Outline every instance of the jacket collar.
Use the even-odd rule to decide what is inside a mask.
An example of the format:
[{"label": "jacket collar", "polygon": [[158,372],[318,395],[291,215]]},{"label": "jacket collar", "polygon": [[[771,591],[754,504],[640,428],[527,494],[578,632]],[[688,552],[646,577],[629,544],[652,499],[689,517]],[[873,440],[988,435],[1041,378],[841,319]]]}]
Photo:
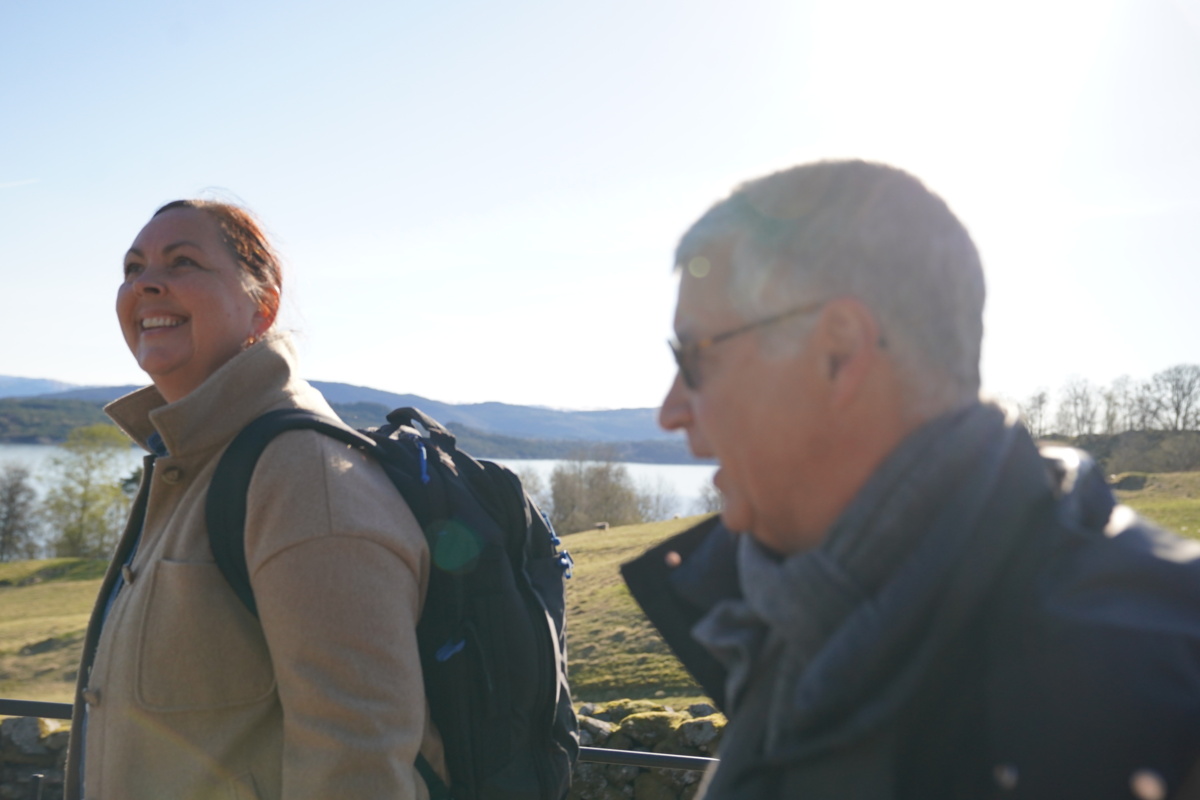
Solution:
[{"label": "jacket collar", "polygon": [[333,414],[319,392],[294,375],[296,368],[296,353],[291,338],[284,332],[271,333],[224,364],[191,393],[169,405],[154,386],[145,387],[110,403],[104,410],[119,427],[147,450],[153,450],[148,441],[156,431],[161,437],[170,456],[185,456],[224,445],[248,423],[266,411],[291,399],[292,403]]}]

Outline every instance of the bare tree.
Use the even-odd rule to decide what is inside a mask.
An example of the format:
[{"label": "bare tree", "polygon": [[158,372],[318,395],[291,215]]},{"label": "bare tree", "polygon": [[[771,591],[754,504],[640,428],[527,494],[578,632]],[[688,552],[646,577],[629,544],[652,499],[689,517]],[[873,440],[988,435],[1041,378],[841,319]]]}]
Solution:
[{"label": "bare tree", "polygon": [[1158,422],[1160,401],[1155,387],[1151,381],[1144,381],[1137,384],[1134,388],[1131,396],[1129,413],[1130,421],[1130,430],[1147,430],[1156,429]]},{"label": "bare tree", "polygon": [[660,475],[652,482],[638,481],[636,485],[636,491],[639,501],[639,512],[643,521],[658,521],[670,518],[676,514],[679,504],[679,498],[677,493],[669,482]]},{"label": "bare tree", "polygon": [[538,471],[527,465],[514,470],[521,482],[526,492],[534,501],[540,509],[548,509],[550,505],[550,496],[545,483]]},{"label": "bare tree", "polygon": [[1096,425],[1097,405],[1094,389],[1086,379],[1072,376],[1063,387],[1057,415],[1057,422],[1061,433],[1070,436],[1076,436],[1093,433]]},{"label": "bare tree", "polygon": [[1020,416],[1033,439],[1040,439],[1047,435],[1048,412],[1049,404],[1049,393],[1044,389],[1040,389],[1024,401],[1017,404]]},{"label": "bare tree", "polygon": [[1129,378],[1123,376],[1114,380],[1109,386],[1099,388],[1098,393],[1100,404],[1100,432],[1110,436],[1127,429],[1125,425]]},{"label": "bare tree", "polygon": [[1200,365],[1180,364],[1167,369],[1152,376],[1150,383],[1158,400],[1157,419],[1163,429],[1172,431],[1193,430],[1200,426]]},{"label": "bare tree", "polygon": [[1104,424],[1105,432],[1112,434],[1133,430],[1135,385],[1129,376],[1123,375],[1114,380],[1102,393],[1104,404]]},{"label": "bare tree", "polygon": [[698,513],[709,513],[718,512],[723,509],[723,497],[717,488],[710,482],[703,486],[699,495],[694,502],[694,507]]},{"label": "bare tree", "polygon": [[550,515],[555,530],[564,534],[589,529],[602,522],[612,525],[632,524],[643,521],[643,502],[626,468],[616,461],[611,451],[601,448],[579,451],[575,456],[556,465],[550,477],[551,510]]},{"label": "bare tree", "polygon": [[33,557],[38,549],[36,509],[36,492],[32,486],[30,468],[19,464],[6,464],[0,472],[0,562]]}]

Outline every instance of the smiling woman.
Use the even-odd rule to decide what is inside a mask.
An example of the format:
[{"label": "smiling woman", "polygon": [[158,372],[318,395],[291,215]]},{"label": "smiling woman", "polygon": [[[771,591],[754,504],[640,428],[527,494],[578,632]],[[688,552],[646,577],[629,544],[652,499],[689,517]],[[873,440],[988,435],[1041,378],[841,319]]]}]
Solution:
[{"label": "smiling woman", "polygon": [[65,797],[143,797],[427,797],[416,763],[418,755],[445,777],[439,734],[428,720],[415,629],[428,578],[429,557],[424,534],[379,464],[313,431],[293,431],[272,441],[257,463],[246,500],[245,555],[258,615],[248,612],[214,563],[205,522],[205,504],[216,463],[232,439],[251,421],[271,409],[301,409],[337,418],[320,393],[299,378],[289,336],[273,330],[283,282],[278,259],[254,218],[244,208],[188,199],[159,208],[127,251],[115,308],[126,343],[153,385],[121,398],[105,410],[124,431],[150,452],[132,518],[113,557],[90,621],[77,688]]},{"label": "smiling woman", "polygon": [[125,258],[125,280],[118,291],[117,310],[125,340],[139,363],[169,403],[191,393],[207,376],[271,328],[278,310],[281,290],[279,263],[256,222],[244,210],[215,202],[177,201],[160,208],[138,236]]}]

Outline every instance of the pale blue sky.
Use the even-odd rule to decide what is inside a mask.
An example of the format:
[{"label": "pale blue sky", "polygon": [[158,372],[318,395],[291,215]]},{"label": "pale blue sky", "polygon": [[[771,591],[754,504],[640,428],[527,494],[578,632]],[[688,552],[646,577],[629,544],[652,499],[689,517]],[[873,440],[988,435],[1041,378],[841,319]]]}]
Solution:
[{"label": "pale blue sky", "polygon": [[245,202],[263,218],[288,257],[286,324],[300,332],[305,375],[461,402],[490,400],[578,408],[656,405],[673,374],[667,347],[674,293],[670,253],[685,226],[742,180],[817,157],[860,156],[888,161],[914,172],[948,200],[979,241],[989,278],[984,388],[1016,399],[1075,375],[1103,383],[1125,372],[1139,379],[1175,363],[1196,362],[1200,243],[1200,4],[1195,0],[1018,0],[1001,4],[943,0],[798,0],[445,3],[319,2],[0,2],[0,374],[111,384],[143,381],[119,334],[112,307],[123,253],[151,212],[162,202],[212,189]]}]

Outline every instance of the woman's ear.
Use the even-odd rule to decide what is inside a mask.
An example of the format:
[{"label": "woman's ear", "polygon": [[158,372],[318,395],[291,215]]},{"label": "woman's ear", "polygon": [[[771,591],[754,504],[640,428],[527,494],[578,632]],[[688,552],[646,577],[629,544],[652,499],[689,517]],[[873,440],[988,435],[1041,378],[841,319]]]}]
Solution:
[{"label": "woman's ear", "polygon": [[271,287],[261,287],[259,293],[256,313],[254,320],[254,339],[259,338],[273,326],[278,313],[280,302],[280,294],[277,288]]}]

